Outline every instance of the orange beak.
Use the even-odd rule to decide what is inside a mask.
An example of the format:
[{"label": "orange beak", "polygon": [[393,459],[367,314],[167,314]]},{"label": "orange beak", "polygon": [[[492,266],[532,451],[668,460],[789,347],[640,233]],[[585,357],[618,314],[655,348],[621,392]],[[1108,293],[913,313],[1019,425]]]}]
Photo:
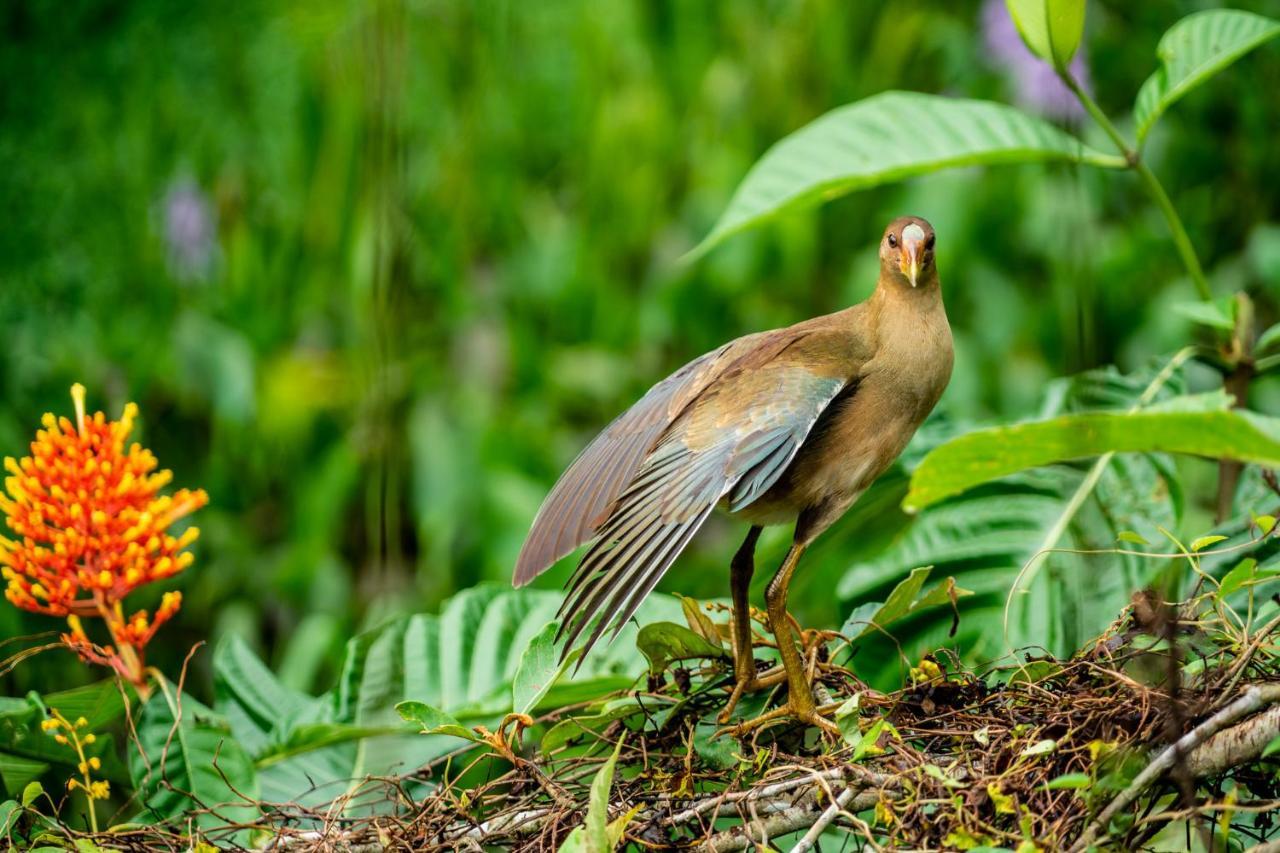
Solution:
[{"label": "orange beak", "polygon": [[903,229],[900,268],[907,277],[913,288],[916,287],[920,267],[919,263],[925,237],[923,229],[913,223],[908,225]]}]

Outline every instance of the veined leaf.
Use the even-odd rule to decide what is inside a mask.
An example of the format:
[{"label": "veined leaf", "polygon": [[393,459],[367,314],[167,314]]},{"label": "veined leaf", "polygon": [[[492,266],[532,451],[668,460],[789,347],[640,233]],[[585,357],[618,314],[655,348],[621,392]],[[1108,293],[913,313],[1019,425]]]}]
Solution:
[{"label": "veined leaf", "polygon": [[922,597],[920,593],[931,572],[932,567],[917,567],[896,586],[882,604],[870,603],[857,608],[844,623],[841,633],[853,641],[865,636],[885,630],[891,624],[914,614],[926,608],[948,603],[954,599],[971,595],[971,591],[956,587],[954,578],[948,578]]},{"label": "veined leaf", "polygon": [[1167,109],[1189,91],[1248,52],[1280,34],[1280,21],[1240,10],[1218,9],[1199,12],[1185,17],[1168,30],[1160,40],[1156,52],[1163,66],[1148,78],[1139,91],[1134,110],[1138,141],[1142,141],[1156,121]]},{"label": "veined leaf", "polygon": [[[440,732],[427,736],[408,729],[397,709],[435,709],[465,731],[475,725],[495,725],[508,711],[575,703],[630,684],[645,671],[644,659],[633,648],[637,629],[628,624],[618,642],[596,651],[578,669],[556,675],[559,666],[550,643],[555,613],[562,599],[560,593],[485,585],[464,591],[445,604],[440,615],[420,614],[395,620],[350,640],[336,686],[318,698],[289,689],[241,642],[231,637],[219,646],[214,661],[217,706],[256,763],[266,799],[273,801],[300,800],[309,804],[328,801],[365,776],[405,772],[458,747],[458,740],[439,725],[419,725]],[[637,615],[643,621],[678,617],[682,606],[670,596],[652,595]]]},{"label": "veined leaf", "polygon": [[1024,41],[1032,52],[1042,59],[1060,69],[1066,67],[1074,55],[1082,39],[1085,16],[1086,0],[1006,0],[1006,5]]},{"label": "veined leaf", "polygon": [[[892,588],[919,566],[933,566],[933,576],[950,576],[974,594],[958,601],[960,621],[954,637],[952,608],[941,606],[914,616],[909,635],[898,637],[901,647],[877,634],[863,636],[852,665],[871,685],[888,690],[899,686],[920,654],[948,645],[968,660],[989,660],[1026,645],[1065,655],[1106,627],[1107,620],[1158,572],[1162,562],[1119,551],[1099,557],[1082,556],[1073,551],[1113,549],[1122,531],[1154,541],[1159,527],[1177,529],[1183,501],[1175,467],[1161,454],[1116,454],[1097,474],[1077,465],[1053,465],[1010,475],[929,506],[912,519],[889,544],[850,567],[837,586],[840,598],[854,603],[884,601]],[[1092,371],[1049,384],[1040,412],[1045,417],[1084,411],[1129,410],[1142,398],[1152,407],[1164,406],[1167,398],[1202,401],[1179,395],[1184,385],[1181,373],[1159,364],[1129,375],[1111,369]],[[943,430],[938,423],[918,434],[936,447],[961,428]],[[878,605],[870,604],[861,618],[870,618]],[[1017,578],[1032,562],[1040,567]],[[1249,468],[1243,481],[1253,483]]]},{"label": "veined leaf", "polygon": [[792,209],[815,205],[854,191],[952,167],[979,165],[1066,161],[1123,169],[1124,159],[1099,152],[1050,124],[1003,104],[892,90],[831,111],[776,143],[751,169],[734,194],[718,223],[692,254],[697,256],[731,235]]},{"label": "veined leaf", "polygon": [[671,622],[657,622],[641,627],[636,640],[637,646],[648,660],[651,674],[661,673],[672,662],[694,658],[723,658],[726,652],[684,626]]},{"label": "veined leaf", "polygon": [[558,623],[553,621],[548,623],[530,642],[523,653],[513,681],[512,708],[515,713],[531,713],[560,677],[580,654],[576,651],[562,661],[555,640]]},{"label": "veined leaf", "polygon": [[134,783],[144,801],[141,819],[166,819],[199,810],[195,822],[207,828],[226,827],[229,823],[250,822],[257,816],[258,785],[253,763],[242,746],[233,736],[226,720],[190,696],[177,694],[177,687],[163,683],[143,708],[137,731],[138,750],[129,749],[130,768]]},{"label": "veined leaf", "polygon": [[1235,460],[1275,467],[1280,466],[1280,422],[1242,411],[1148,411],[1073,414],[1037,422],[980,430],[957,438],[932,451],[914,471],[904,507],[912,512],[985,482],[1025,469],[1116,452],[1169,452]]},{"label": "veined leaf", "polygon": [[404,720],[418,724],[423,734],[442,734],[475,742],[479,739],[474,732],[460,725],[454,717],[446,713],[421,702],[409,700],[397,704],[396,710]]}]

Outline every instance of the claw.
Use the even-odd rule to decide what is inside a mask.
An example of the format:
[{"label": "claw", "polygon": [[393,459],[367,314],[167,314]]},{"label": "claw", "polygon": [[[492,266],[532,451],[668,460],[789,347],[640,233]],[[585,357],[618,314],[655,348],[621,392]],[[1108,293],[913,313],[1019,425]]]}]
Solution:
[{"label": "claw", "polygon": [[747,678],[739,678],[736,682],[724,708],[716,718],[719,725],[726,725],[732,717],[732,713],[743,695],[772,687],[784,682],[786,678],[785,671],[779,667],[775,667],[762,673],[754,674]]},{"label": "claw", "polygon": [[789,702],[781,706],[752,719],[722,730],[723,733],[735,736],[740,736],[773,722],[789,717],[805,724],[815,726],[830,736],[837,739],[841,737],[840,730],[834,723],[813,710],[796,709]]}]

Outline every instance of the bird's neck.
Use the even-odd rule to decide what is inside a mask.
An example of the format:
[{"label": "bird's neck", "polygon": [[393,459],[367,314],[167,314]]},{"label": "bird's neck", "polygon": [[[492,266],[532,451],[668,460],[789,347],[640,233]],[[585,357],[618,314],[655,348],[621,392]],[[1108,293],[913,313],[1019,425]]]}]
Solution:
[{"label": "bird's neck", "polygon": [[942,310],[942,300],[940,283],[936,275],[931,276],[913,287],[884,274],[880,276],[875,290],[868,301],[873,312],[931,311]]}]

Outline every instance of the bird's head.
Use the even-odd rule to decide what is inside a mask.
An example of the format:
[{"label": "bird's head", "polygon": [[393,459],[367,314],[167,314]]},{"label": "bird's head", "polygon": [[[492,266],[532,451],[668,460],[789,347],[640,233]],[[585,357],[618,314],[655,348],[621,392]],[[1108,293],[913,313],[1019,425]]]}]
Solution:
[{"label": "bird's head", "polygon": [[913,288],[934,282],[937,276],[934,261],[935,232],[932,226],[922,217],[906,216],[894,220],[887,228],[880,243],[881,279],[896,280]]}]

